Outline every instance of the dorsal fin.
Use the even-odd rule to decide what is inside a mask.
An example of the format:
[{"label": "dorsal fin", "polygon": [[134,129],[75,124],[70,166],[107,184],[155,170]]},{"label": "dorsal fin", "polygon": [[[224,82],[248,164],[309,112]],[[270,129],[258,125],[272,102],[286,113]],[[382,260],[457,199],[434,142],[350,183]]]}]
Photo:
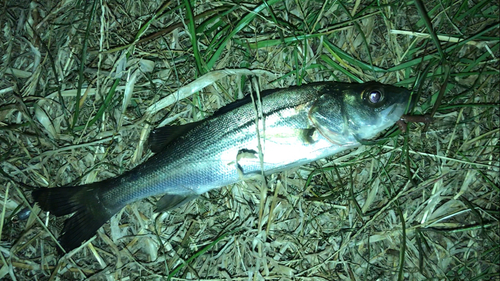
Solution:
[{"label": "dorsal fin", "polygon": [[148,145],[152,152],[157,153],[161,151],[170,143],[174,140],[200,124],[203,121],[194,122],[182,125],[174,126],[170,126],[168,125],[163,127],[157,128],[151,132],[148,138]]},{"label": "dorsal fin", "polygon": [[[150,133],[148,140],[148,145],[152,152],[157,153],[161,151],[170,143],[177,138],[183,135],[195,127],[209,119],[215,118],[233,110],[246,104],[252,101],[250,94],[239,100],[237,100],[222,107],[213,113],[213,115],[203,120],[195,122],[182,125],[172,126],[166,126],[157,128]],[[281,89],[273,89],[261,92],[261,97],[263,97]]]}]

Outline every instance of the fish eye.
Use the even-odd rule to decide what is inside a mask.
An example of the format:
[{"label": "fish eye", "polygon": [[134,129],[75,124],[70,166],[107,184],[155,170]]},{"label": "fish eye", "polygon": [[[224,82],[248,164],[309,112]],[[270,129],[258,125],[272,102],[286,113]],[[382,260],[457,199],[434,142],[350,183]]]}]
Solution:
[{"label": "fish eye", "polygon": [[370,103],[375,104],[379,103],[382,99],[383,97],[382,93],[378,90],[371,90],[368,94],[368,101],[369,99]]}]

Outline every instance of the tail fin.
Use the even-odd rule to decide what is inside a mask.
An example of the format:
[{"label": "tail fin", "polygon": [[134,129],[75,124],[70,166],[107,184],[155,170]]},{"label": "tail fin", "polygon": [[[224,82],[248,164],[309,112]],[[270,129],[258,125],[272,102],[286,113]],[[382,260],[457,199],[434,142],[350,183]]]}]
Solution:
[{"label": "tail fin", "polygon": [[65,221],[63,231],[58,241],[64,249],[68,251],[80,246],[82,242],[89,239],[95,235],[96,231],[114,215],[120,209],[105,207],[99,196],[102,190],[102,185],[105,181],[82,186],[39,189],[32,192],[32,196],[42,209],[50,212],[57,216],[61,216],[75,213]]}]

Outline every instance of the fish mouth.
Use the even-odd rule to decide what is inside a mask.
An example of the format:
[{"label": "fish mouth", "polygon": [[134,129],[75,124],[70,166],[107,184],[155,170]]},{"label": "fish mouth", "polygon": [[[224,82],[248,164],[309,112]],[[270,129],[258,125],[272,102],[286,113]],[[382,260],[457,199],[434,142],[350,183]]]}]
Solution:
[{"label": "fish mouth", "polygon": [[[396,102],[387,108],[380,112],[385,115],[385,119],[392,119],[393,117],[400,118],[405,114],[409,114],[413,109],[417,102],[417,95],[411,95],[411,91],[407,91],[402,95],[400,97]],[[398,115],[396,116],[393,115]]]},{"label": "fish mouth", "polygon": [[[401,102],[393,104],[380,112],[381,116],[382,116],[381,123],[385,123],[389,124],[393,123],[397,121],[405,114],[406,108],[404,101],[401,101]],[[409,109],[412,108],[410,105]]]},{"label": "fish mouth", "polygon": [[386,118],[390,117],[395,112],[397,108],[399,108],[398,104],[393,104],[380,112],[380,114]]}]

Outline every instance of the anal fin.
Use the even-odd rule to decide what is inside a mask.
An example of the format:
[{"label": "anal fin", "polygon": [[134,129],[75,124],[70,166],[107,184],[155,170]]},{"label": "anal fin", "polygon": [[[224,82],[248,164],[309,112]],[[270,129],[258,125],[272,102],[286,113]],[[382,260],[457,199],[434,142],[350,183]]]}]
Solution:
[{"label": "anal fin", "polygon": [[156,205],[155,213],[156,212],[162,212],[170,210],[179,207],[188,202],[198,197],[199,195],[194,193],[193,194],[185,195],[180,195],[166,194],[159,199]]}]

